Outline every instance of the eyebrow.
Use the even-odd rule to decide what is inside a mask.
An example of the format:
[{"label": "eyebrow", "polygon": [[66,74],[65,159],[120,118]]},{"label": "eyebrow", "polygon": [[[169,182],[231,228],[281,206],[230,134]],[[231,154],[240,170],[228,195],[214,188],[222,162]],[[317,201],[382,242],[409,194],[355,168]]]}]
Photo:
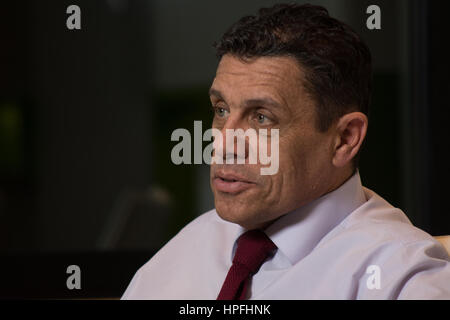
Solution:
[{"label": "eyebrow", "polygon": [[278,102],[270,98],[266,97],[265,98],[261,98],[251,99],[245,101],[245,105],[250,107],[257,106],[270,106],[278,108],[283,107]]},{"label": "eyebrow", "polygon": [[[264,106],[271,106],[277,108],[281,108],[285,107],[273,99],[268,97],[263,97],[265,98],[257,98],[249,99],[245,101],[245,107]],[[212,88],[210,88],[209,93],[210,96],[214,96],[218,98],[219,99],[224,100],[223,95],[219,90]]]},{"label": "eyebrow", "polygon": [[222,93],[220,91],[213,88],[210,88],[209,93],[210,96],[215,96],[220,99],[224,100]]}]

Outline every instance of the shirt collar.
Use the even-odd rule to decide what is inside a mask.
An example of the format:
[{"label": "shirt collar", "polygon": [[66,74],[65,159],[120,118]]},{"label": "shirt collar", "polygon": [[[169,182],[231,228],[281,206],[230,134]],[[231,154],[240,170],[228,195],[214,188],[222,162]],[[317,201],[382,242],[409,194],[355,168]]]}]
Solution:
[{"label": "shirt collar", "polygon": [[[305,205],[281,217],[268,227],[265,232],[292,264],[296,263],[309,254],[325,235],[331,231],[336,226],[347,216],[366,201],[358,170],[356,173],[337,189],[320,197]],[[244,228],[240,227],[237,232],[236,240],[240,235],[246,231]],[[235,241],[232,252],[231,259],[232,259],[237,246]]]}]

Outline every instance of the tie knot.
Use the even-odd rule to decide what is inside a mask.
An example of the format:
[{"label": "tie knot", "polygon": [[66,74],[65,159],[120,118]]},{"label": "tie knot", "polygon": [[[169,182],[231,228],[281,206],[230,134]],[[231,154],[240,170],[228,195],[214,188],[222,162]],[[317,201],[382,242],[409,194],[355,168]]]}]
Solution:
[{"label": "tie knot", "polygon": [[274,251],[277,247],[276,246],[265,233],[260,230],[250,230],[241,235],[238,240],[236,252],[233,261],[234,264],[238,263],[246,267],[251,273],[255,274],[259,269],[262,264]]}]

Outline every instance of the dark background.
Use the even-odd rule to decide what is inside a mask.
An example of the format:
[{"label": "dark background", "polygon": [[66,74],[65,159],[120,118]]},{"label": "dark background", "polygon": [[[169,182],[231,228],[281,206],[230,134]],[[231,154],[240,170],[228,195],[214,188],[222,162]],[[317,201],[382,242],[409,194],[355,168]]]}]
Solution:
[{"label": "dark background", "polygon": [[[183,127],[193,132],[193,120],[203,120],[204,129],[212,120],[207,92],[212,81],[217,63],[212,45],[230,25],[243,15],[255,13],[258,8],[273,5],[276,1],[141,0],[61,1],[1,1],[0,9],[0,298],[119,298],[136,270],[189,221],[213,207],[212,194],[209,189],[209,171],[206,165],[175,166],[170,159],[170,152],[175,143],[170,141],[172,130]],[[403,210],[415,225],[434,235],[450,234],[450,216],[445,200],[449,191],[448,144],[450,73],[447,15],[450,10],[449,1],[398,0],[394,1],[326,0],[311,3],[325,5],[331,15],[348,23],[366,40],[373,54],[375,76],[368,137],[361,156],[360,169],[363,184]],[[78,264],[82,271],[82,289],[70,291],[65,286],[67,265]],[[371,3],[381,7],[382,30],[368,30],[366,9]],[[66,8],[74,3],[81,8],[81,30],[68,30]]]}]

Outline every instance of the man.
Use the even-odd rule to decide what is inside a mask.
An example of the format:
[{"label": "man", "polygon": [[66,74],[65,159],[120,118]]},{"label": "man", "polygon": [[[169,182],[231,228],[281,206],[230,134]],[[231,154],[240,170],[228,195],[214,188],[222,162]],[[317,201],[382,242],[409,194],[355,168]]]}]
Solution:
[{"label": "man", "polygon": [[[271,8],[260,10],[257,16],[244,17],[229,29],[216,45],[220,62],[210,90],[210,98],[215,111],[213,126],[224,134],[227,129],[278,129],[279,167],[276,174],[262,175],[260,169],[267,164],[242,164],[212,163],[211,168],[211,185],[215,200],[215,209],[203,214],[185,227],[137,272],[122,299],[418,299],[450,298],[450,259],[445,249],[429,235],[413,226],[402,211],[393,207],[374,192],[362,186],[357,168],[357,157],[367,131],[371,81],[371,59],[369,49],[348,26],[330,17],[324,8],[310,5],[277,5]],[[229,157],[228,150],[219,150],[216,145],[214,152],[224,158]],[[266,137],[269,141],[274,137],[269,133]]]}]

